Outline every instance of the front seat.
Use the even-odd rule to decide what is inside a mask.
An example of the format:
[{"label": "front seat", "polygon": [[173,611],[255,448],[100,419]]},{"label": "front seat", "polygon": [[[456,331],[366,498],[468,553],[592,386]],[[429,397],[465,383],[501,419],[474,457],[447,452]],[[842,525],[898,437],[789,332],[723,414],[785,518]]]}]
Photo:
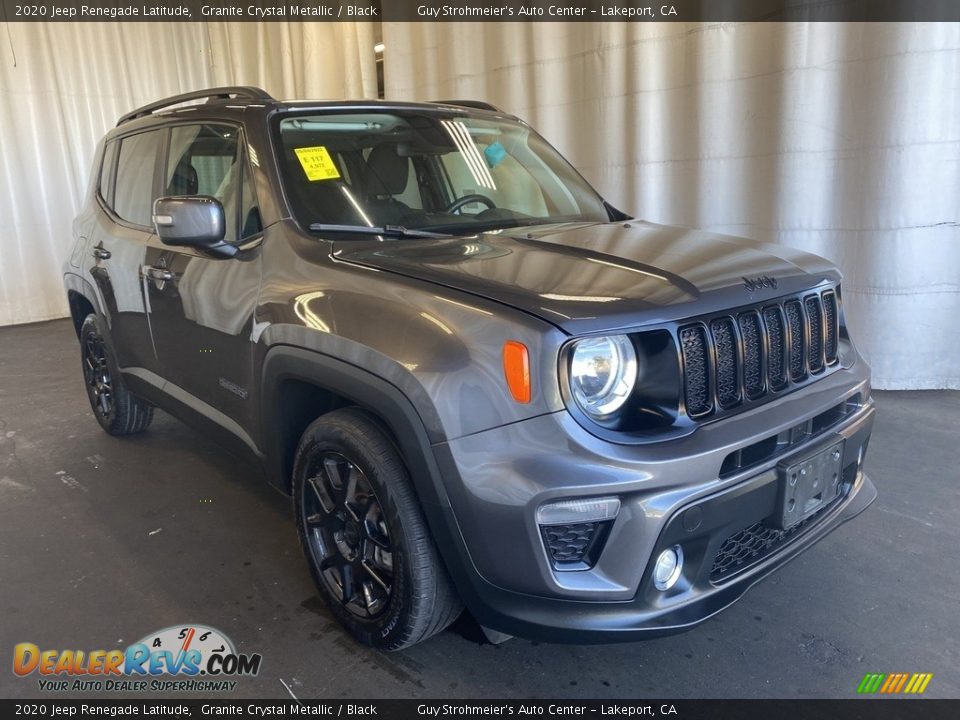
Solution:
[{"label": "front seat", "polygon": [[199,187],[199,180],[197,171],[187,159],[182,158],[178,163],[170,180],[167,191],[168,195],[179,196],[189,196],[197,194]]},{"label": "front seat", "polygon": [[400,219],[411,212],[411,208],[394,197],[404,193],[408,184],[409,170],[409,159],[398,154],[396,144],[387,143],[375,146],[371,151],[366,161],[366,175],[367,207],[374,221],[379,225],[399,223]]}]

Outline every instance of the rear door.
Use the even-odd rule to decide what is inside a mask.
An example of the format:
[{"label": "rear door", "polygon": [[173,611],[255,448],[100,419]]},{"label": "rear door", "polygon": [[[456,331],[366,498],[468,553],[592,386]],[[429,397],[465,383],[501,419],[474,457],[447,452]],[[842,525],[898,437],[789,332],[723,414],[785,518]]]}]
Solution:
[{"label": "rear door", "polygon": [[99,289],[115,355],[122,371],[128,374],[137,374],[140,368],[155,373],[158,369],[148,324],[141,285],[140,270],[145,258],[147,246],[153,233],[151,215],[157,167],[165,130],[149,130],[110,141],[106,147],[101,171],[98,197],[102,212],[98,212],[86,248],[89,257],[82,259]]},{"label": "rear door", "polygon": [[211,258],[191,248],[166,246],[154,235],[148,245],[143,272],[153,337],[166,385],[165,392],[237,434],[234,421],[247,428],[252,412],[249,400],[253,381],[253,346],[251,336],[260,280],[260,242],[262,230],[241,128],[232,124],[204,123],[172,126],[165,143],[160,196],[208,195],[221,201],[226,215],[226,240],[243,248],[234,259]]}]

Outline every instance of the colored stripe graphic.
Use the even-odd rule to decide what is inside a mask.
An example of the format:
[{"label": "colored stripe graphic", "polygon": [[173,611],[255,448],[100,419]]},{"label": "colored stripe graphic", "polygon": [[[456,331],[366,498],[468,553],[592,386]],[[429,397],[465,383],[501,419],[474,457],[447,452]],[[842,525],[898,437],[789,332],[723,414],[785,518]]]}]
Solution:
[{"label": "colored stripe graphic", "polygon": [[864,677],[857,691],[859,693],[868,694],[875,693],[879,688],[881,682],[885,676],[884,674],[871,673],[867,673]]},{"label": "colored stripe graphic", "polygon": [[876,673],[866,673],[857,688],[857,694],[923,694],[933,677],[933,673],[894,673],[890,674]]},{"label": "colored stripe graphic", "polygon": [[884,694],[889,693],[891,688],[895,685],[896,681],[899,677],[899,674],[895,673],[888,675],[886,680],[880,690],[880,694]]}]

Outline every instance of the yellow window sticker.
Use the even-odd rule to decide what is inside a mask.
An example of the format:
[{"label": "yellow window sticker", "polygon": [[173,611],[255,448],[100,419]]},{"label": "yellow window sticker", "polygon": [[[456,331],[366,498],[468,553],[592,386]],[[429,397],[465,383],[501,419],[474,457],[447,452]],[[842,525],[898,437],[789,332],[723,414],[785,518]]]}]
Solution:
[{"label": "yellow window sticker", "polygon": [[334,162],[325,146],[314,146],[316,147],[296,148],[295,153],[309,181],[337,179],[341,177]]}]

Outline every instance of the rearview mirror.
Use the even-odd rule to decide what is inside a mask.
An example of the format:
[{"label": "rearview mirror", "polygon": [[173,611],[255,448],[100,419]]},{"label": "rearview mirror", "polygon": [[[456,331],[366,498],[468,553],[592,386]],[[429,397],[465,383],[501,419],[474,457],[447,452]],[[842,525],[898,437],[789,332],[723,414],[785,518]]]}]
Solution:
[{"label": "rearview mirror", "polygon": [[224,241],[226,225],[223,206],[218,200],[210,196],[176,196],[159,198],[154,202],[153,221],[158,236],[165,245],[192,247],[218,257],[233,257],[237,251],[236,247]]}]

